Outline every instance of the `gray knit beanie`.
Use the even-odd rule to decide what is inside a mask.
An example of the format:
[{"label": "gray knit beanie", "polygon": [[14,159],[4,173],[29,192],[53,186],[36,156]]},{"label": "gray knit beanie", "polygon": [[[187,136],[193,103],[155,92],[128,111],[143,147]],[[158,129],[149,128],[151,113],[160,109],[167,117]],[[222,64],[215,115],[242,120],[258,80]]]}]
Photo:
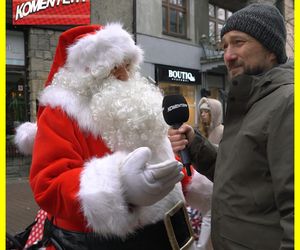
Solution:
[{"label": "gray knit beanie", "polygon": [[221,31],[221,39],[224,34],[230,31],[235,30],[243,32],[248,34],[253,37],[257,40],[266,48],[270,51],[275,53],[279,64],[285,63],[287,59],[285,46],[286,44],[286,30],[283,16],[281,14],[277,8],[273,6],[265,4],[252,4],[234,13],[228,18]]}]

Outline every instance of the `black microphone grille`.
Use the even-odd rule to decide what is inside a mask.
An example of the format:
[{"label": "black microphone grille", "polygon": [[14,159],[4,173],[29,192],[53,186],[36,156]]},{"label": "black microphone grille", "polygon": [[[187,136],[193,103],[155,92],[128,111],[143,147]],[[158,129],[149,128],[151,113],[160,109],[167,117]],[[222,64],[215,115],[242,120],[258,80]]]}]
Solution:
[{"label": "black microphone grille", "polygon": [[188,105],[184,97],[183,96],[178,94],[179,95],[168,95],[164,96],[162,105],[163,109],[163,115],[165,120],[167,124],[171,126],[174,125],[180,125],[185,122],[188,121],[189,117],[189,110]]}]

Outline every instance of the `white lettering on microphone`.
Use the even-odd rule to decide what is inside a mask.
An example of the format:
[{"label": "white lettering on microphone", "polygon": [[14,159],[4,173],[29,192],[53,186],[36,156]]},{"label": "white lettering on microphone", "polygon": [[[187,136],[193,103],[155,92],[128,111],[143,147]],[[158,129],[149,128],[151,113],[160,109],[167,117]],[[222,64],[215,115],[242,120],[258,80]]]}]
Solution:
[{"label": "white lettering on microphone", "polygon": [[176,104],[168,107],[167,112],[169,112],[175,109],[182,108],[188,108],[188,105],[184,103],[179,103],[181,104]]}]

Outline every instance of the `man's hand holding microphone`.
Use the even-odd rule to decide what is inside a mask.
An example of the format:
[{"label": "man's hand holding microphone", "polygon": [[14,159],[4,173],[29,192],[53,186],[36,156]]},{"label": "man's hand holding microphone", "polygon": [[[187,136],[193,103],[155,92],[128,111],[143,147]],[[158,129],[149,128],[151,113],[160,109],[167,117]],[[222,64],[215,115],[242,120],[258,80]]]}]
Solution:
[{"label": "man's hand holding microphone", "polygon": [[170,127],[168,131],[168,137],[171,143],[172,147],[174,153],[177,154],[182,150],[184,150],[194,138],[195,137],[195,133],[193,128],[187,124],[183,123],[185,124],[182,125],[177,129]]}]

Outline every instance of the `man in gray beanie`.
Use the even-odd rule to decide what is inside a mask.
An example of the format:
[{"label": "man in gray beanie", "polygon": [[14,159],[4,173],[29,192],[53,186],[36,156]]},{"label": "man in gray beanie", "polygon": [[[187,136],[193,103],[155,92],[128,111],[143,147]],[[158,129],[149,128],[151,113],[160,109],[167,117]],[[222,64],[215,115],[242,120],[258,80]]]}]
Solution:
[{"label": "man in gray beanie", "polygon": [[226,22],[221,31],[222,42],[224,50],[224,60],[231,78],[242,73],[250,75],[256,75],[264,72],[279,64],[284,64],[287,60],[285,47],[286,43],[286,30],[284,20],[278,9],[271,5],[253,4],[234,13]]},{"label": "man in gray beanie", "polygon": [[286,31],[283,17],[277,9],[273,6],[262,4],[252,4],[234,13],[226,22],[221,31],[221,35],[224,52],[224,60],[231,82],[224,125],[223,137],[219,145],[218,151],[198,132],[185,123],[178,130],[170,129],[168,134],[174,153],[187,147],[191,157],[193,165],[198,171],[213,180],[214,186],[212,201],[212,242],[215,250],[237,250],[248,249],[273,250],[278,249],[283,250],[294,249],[294,108],[294,66],[292,60],[287,60],[285,48],[286,38]]},{"label": "man in gray beanie", "polygon": [[239,31],[246,33],[254,38],[262,44],[266,48],[272,52],[274,52],[279,64],[285,63],[287,59],[285,46],[286,42],[286,30],[283,16],[280,13],[278,9],[273,6],[269,5],[256,4],[252,4],[245,8],[238,11],[227,20],[224,26],[221,31],[221,38],[227,33],[234,30]]}]

